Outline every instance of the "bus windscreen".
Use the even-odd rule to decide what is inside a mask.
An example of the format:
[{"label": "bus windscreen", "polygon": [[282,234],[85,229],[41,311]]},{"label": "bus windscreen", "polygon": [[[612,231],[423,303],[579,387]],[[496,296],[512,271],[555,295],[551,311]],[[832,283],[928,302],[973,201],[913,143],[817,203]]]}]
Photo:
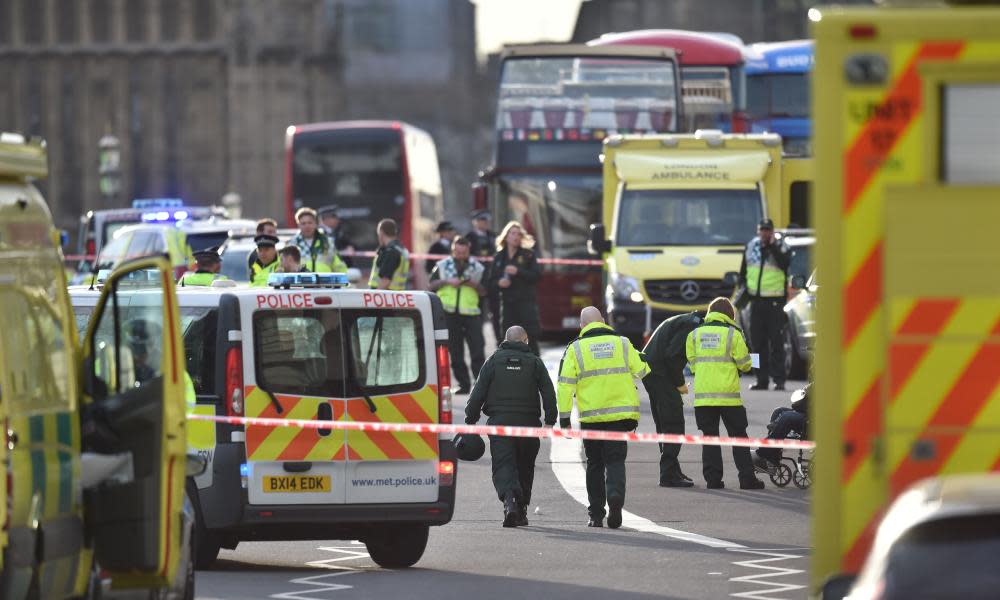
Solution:
[{"label": "bus windscreen", "polygon": [[808,73],[788,73],[786,74],[772,74],[748,76],[747,92],[748,114],[752,119],[783,118],[808,118],[810,106]]}]

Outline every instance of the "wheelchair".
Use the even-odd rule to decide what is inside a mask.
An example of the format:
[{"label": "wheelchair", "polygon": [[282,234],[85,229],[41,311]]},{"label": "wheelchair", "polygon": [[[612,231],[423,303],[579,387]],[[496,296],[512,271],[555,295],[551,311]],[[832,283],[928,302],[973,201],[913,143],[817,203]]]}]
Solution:
[{"label": "wheelchair", "polygon": [[[800,449],[794,457],[783,455],[780,461],[776,463],[766,460],[760,461],[754,460],[755,471],[767,475],[773,484],[778,487],[787,487],[790,483],[803,490],[810,488],[812,480],[812,471],[813,451]],[[802,432],[792,430],[784,439],[797,440],[805,439]],[[769,424],[768,427],[769,433],[773,425]],[[766,467],[759,463],[766,463]]]}]

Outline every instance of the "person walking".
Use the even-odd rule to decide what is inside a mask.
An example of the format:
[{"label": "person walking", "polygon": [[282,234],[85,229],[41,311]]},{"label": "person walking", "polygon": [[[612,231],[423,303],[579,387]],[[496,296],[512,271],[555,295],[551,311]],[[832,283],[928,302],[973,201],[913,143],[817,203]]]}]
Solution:
[{"label": "person walking", "polygon": [[182,287],[192,286],[199,287],[197,286],[206,287],[211,286],[214,281],[228,279],[226,276],[220,274],[221,268],[221,257],[219,251],[219,246],[208,248],[192,253],[196,262],[196,271],[193,273],[187,272],[181,279],[179,283]]},{"label": "person walking", "polygon": [[259,234],[254,239],[256,246],[257,257],[251,268],[252,278],[251,276],[250,287],[266,287],[268,284],[268,279],[271,273],[277,272],[281,265],[278,256],[276,246],[279,240],[278,236],[263,234]]},{"label": "person walking", "polygon": [[[451,253],[451,248],[457,234],[455,229],[450,221],[443,221],[436,227],[436,232],[439,237],[428,249],[428,254],[433,255],[446,255]],[[428,274],[432,273],[439,259],[434,260],[429,260],[425,263],[425,267]]]},{"label": "person walking", "polygon": [[481,263],[470,257],[470,242],[462,237],[458,237],[451,243],[451,257],[439,260],[431,273],[429,289],[437,294],[441,300],[449,333],[448,345],[452,370],[459,385],[458,394],[468,394],[471,388],[471,382],[464,355],[464,347],[468,344],[473,377],[477,377],[485,362],[483,332],[480,305],[480,296],[483,290],[481,283],[485,269]]},{"label": "person walking", "polygon": [[374,289],[405,290],[410,267],[409,252],[398,240],[398,225],[393,219],[383,219],[377,225],[376,229],[379,245],[369,278],[369,288]]},{"label": "person walking", "polygon": [[[591,305],[583,309],[580,316],[581,334],[567,348],[560,363],[558,382],[558,404],[561,429],[570,429],[574,396],[579,413],[580,426],[582,430],[631,431],[637,429],[639,418],[639,398],[634,379],[640,379],[649,374],[649,367],[626,337],[620,336],[606,324],[599,310]],[[626,473],[627,441],[583,440],[586,461],[586,485],[588,497],[589,527],[601,527],[606,513],[608,528],[621,527],[626,488]]]},{"label": "person walking", "polygon": [[301,207],[295,214],[295,218],[300,230],[288,243],[299,248],[303,265],[311,272],[346,272],[347,267],[338,255],[334,246],[324,232],[318,228],[316,211],[308,207]]},{"label": "person walking", "polygon": [[[704,322],[704,314],[696,311],[675,316],[665,320],[656,329],[648,341],[642,352],[651,371],[642,381],[649,397],[650,407],[657,433],[685,434],[685,427],[682,394],[688,392],[683,371],[687,363],[686,350],[686,341],[689,333]],[[660,452],[659,471],[659,487],[693,487],[693,481],[682,472],[678,457],[682,445],[660,443],[659,448]]]},{"label": "person walking", "polygon": [[[741,399],[739,373],[750,371],[751,359],[742,333],[735,323],[735,310],[729,298],[719,297],[710,303],[704,323],[689,334],[686,341],[686,353],[690,368],[694,374],[694,405],[697,426],[705,436],[719,436],[721,421],[725,426],[729,437],[747,437],[747,414]],[[703,475],[709,489],[724,488],[721,446],[704,445],[702,449]],[[755,475],[749,449],[745,447],[733,446],[733,457],[738,470],[741,489],[761,489],[765,486]]]},{"label": "person walking", "polygon": [[[528,336],[524,328],[515,325],[506,331],[505,339],[485,363],[469,398],[466,408],[466,424],[474,425],[479,421],[481,411],[487,415],[489,425],[501,425],[539,427],[543,410],[545,426],[553,426],[557,418],[555,390],[544,364],[530,349]],[[498,497],[504,506],[503,527],[528,526],[527,511],[531,501],[535,463],[540,446],[540,439],[502,436],[489,436],[492,465],[492,478]]]},{"label": "person walking", "polygon": [[[472,213],[472,229],[465,237],[470,240],[471,255],[477,259],[489,261],[495,252],[495,235],[490,229],[490,213],[486,209]],[[500,304],[500,295],[499,288],[488,285],[483,311],[488,314],[497,346],[501,341]],[[486,269],[484,281],[491,281],[492,264],[488,262],[484,265]]]},{"label": "person walking", "polygon": [[758,224],[758,236],[746,244],[740,271],[740,283],[745,287],[750,303],[750,325],[751,345],[759,357],[759,367],[756,372],[757,382],[750,386],[750,390],[768,390],[768,376],[774,381],[774,390],[784,390],[786,378],[785,366],[784,331],[786,320],[784,309],[787,298],[787,281],[791,255],[790,247],[781,239],[775,237],[772,219],[764,218]]},{"label": "person walking", "polygon": [[490,288],[499,289],[500,299],[501,329],[505,330],[514,325],[520,325],[527,331],[531,348],[535,354],[539,356],[538,338],[540,334],[540,324],[538,311],[536,287],[542,271],[532,250],[534,240],[525,234],[522,226],[517,221],[509,221],[496,240],[497,251],[492,262]]}]

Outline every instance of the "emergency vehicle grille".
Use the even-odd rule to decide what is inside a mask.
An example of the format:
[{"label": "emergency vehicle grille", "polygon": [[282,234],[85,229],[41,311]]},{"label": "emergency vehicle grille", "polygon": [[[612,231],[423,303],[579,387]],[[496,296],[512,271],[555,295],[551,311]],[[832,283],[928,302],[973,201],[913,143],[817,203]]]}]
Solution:
[{"label": "emergency vehicle grille", "polygon": [[726,285],[720,280],[704,279],[668,279],[664,280],[646,280],[645,285],[646,295],[652,302],[670,304],[688,305],[692,306],[703,305],[720,296],[731,297],[733,292],[733,287]]}]

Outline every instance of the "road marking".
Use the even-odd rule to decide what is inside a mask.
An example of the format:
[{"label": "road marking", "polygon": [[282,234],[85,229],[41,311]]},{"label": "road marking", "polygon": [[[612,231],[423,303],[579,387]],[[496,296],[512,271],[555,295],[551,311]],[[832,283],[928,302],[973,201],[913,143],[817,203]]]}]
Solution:
[{"label": "road marking", "polygon": [[[589,505],[586,489],[586,476],[581,453],[582,441],[577,439],[552,438],[550,449],[550,457],[552,469],[558,481],[570,496],[585,507]],[[622,526],[642,532],[655,534],[674,539],[716,548],[746,548],[741,544],[659,525],[648,519],[623,510],[623,522]],[[558,359],[553,360],[554,356],[562,356],[558,350],[544,352],[543,359],[554,380],[558,377]],[[574,408],[573,419],[576,424],[576,409]]]},{"label": "road marking", "polygon": [[764,557],[751,560],[741,561],[732,563],[736,566],[763,571],[749,575],[729,579],[730,583],[741,583],[768,586],[764,589],[729,594],[733,597],[755,600],[783,600],[788,596],[777,596],[773,595],[806,589],[805,585],[785,583],[772,579],[798,575],[804,573],[803,569],[788,568],[767,564],[781,561],[807,558],[799,553],[808,550],[803,548],[773,549],[732,548],[728,551]]},{"label": "road marking", "polygon": [[353,589],[352,585],[342,584],[324,581],[337,577],[364,572],[357,568],[335,564],[340,562],[368,558],[370,554],[365,550],[359,550],[358,546],[364,546],[359,542],[352,542],[351,546],[325,546],[317,549],[322,551],[336,553],[344,555],[332,558],[307,562],[306,566],[316,568],[335,570],[338,572],[299,578],[290,580],[289,584],[311,586],[311,589],[297,590],[271,595],[270,598],[277,600],[326,600],[325,594],[322,598],[316,598],[313,594],[332,592]]}]

